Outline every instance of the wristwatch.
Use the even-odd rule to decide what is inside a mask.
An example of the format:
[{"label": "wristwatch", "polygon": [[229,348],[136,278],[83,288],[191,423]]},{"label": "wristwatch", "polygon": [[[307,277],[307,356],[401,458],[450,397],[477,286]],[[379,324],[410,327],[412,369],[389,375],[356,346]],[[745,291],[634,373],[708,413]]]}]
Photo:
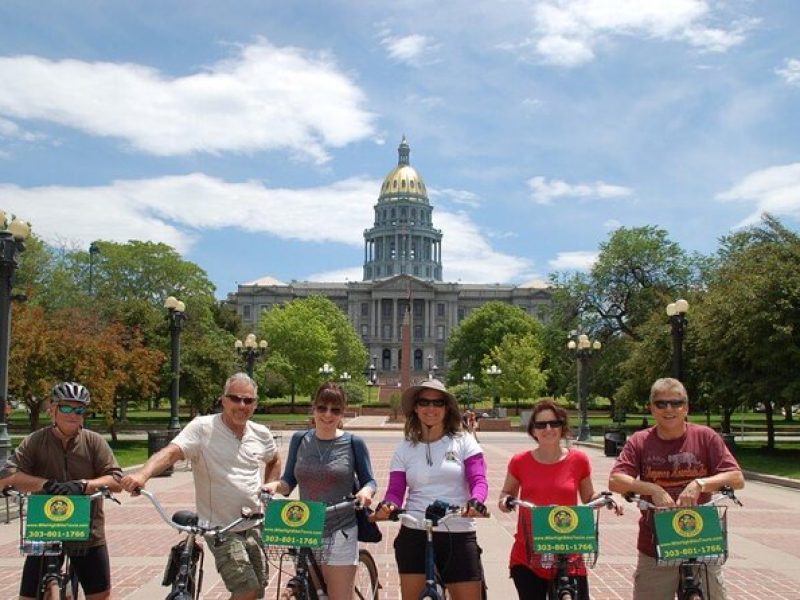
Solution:
[{"label": "wristwatch", "polygon": [[702,494],[705,490],[706,480],[701,478],[697,478],[695,480],[700,487],[700,491]]}]

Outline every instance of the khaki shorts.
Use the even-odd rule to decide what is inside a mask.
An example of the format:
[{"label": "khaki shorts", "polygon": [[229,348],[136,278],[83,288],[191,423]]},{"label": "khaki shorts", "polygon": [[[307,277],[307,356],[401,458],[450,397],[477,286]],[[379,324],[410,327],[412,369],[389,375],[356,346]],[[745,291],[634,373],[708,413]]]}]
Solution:
[{"label": "khaki shorts", "polygon": [[[677,566],[658,565],[655,559],[640,552],[634,577],[634,585],[633,600],[673,600],[679,583],[679,570]],[[721,566],[707,565],[707,579],[702,579],[706,598],[713,600],[726,600],[727,597],[722,573]]]},{"label": "khaki shorts", "polygon": [[267,574],[259,529],[255,527],[244,531],[226,534],[223,544],[215,547],[213,538],[207,538],[208,546],[214,556],[217,570],[221,577],[228,591],[233,595],[242,595],[256,590],[258,598],[262,598],[267,584]]}]

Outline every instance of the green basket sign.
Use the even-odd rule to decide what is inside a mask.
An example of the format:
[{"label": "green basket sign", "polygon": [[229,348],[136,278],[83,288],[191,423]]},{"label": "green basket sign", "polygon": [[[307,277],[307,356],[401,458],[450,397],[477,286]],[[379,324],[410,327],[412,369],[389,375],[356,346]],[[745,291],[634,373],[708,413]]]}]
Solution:
[{"label": "green basket sign", "polygon": [[584,506],[551,506],[532,508],[532,526],[534,551],[538,553],[593,553],[597,551],[597,542],[595,522],[592,508]]},{"label": "green basket sign", "polygon": [[655,512],[654,521],[657,544],[657,552],[659,560],[669,560],[723,555],[727,551],[718,511],[715,507],[689,507]]},{"label": "green basket sign", "polygon": [[91,500],[88,496],[36,495],[30,495],[27,502],[27,515],[24,539],[29,540],[66,541],[79,541],[88,539],[91,532]]},{"label": "green basket sign", "polygon": [[263,529],[263,540],[265,544],[279,546],[316,548],[321,546],[324,528],[326,507],[323,503],[293,500],[272,500],[267,507]]}]

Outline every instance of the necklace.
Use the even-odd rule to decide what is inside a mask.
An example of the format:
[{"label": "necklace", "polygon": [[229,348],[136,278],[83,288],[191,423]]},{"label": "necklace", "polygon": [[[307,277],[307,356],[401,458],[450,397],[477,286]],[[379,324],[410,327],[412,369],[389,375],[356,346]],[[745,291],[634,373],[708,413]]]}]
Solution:
[{"label": "necklace", "polygon": [[327,461],[330,454],[334,445],[335,438],[330,440],[325,440],[327,448],[323,451],[321,447],[320,438],[314,435],[315,448],[321,465],[327,464]]}]

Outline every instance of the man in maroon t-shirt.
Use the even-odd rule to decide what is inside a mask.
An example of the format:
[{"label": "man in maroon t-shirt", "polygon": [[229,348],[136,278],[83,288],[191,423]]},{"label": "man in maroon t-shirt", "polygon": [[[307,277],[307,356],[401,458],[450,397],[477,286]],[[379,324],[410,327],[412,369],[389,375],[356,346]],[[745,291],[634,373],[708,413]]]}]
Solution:
[{"label": "man in maroon t-shirt", "polygon": [[[708,427],[687,423],[688,399],[684,385],[676,379],[662,378],[654,382],[650,394],[650,410],[656,422],[655,426],[637,432],[628,440],[611,472],[608,486],[612,491],[622,494],[633,492],[641,495],[658,507],[692,506],[708,501],[711,493],[726,485],[740,490],[744,485],[744,478],[739,466],[719,435]],[[643,512],[639,522],[638,550],[639,554],[634,580],[634,600],[673,600],[680,575],[676,566],[657,566],[651,514]],[[710,597],[719,600],[727,598],[720,568],[709,566],[708,575]]]}]

